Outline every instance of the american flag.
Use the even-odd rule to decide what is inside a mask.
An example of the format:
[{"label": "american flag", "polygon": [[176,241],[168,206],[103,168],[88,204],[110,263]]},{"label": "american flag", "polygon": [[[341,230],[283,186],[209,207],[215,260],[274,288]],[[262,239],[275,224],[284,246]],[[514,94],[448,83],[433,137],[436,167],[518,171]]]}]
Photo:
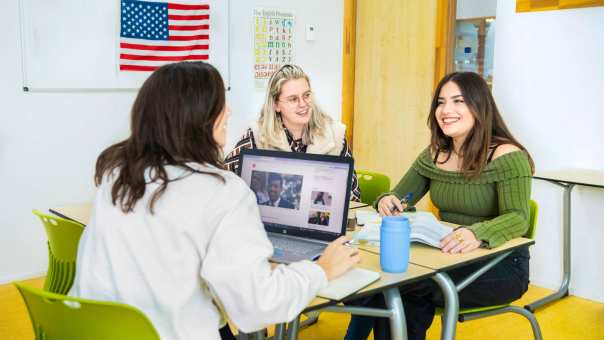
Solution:
[{"label": "american flag", "polygon": [[133,0],[121,0],[120,67],[120,71],[152,71],[167,63],[182,61],[209,60],[209,21],[210,9],[209,4],[201,2],[157,2]]}]

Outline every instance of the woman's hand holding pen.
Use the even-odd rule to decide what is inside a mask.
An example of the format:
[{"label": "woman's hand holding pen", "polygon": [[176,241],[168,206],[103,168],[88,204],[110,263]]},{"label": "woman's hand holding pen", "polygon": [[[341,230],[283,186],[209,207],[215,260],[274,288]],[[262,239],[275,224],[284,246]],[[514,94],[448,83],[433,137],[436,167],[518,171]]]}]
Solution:
[{"label": "woman's hand holding pen", "polygon": [[378,211],[381,216],[392,216],[397,214],[401,212],[406,208],[406,204],[401,203],[398,198],[394,195],[387,195],[380,199],[378,203]]}]

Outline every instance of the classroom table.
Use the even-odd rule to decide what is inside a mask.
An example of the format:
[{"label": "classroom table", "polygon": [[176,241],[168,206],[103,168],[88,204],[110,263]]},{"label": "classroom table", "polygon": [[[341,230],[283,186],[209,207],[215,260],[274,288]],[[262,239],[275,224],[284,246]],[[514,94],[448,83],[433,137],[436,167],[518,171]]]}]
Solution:
[{"label": "classroom table", "polygon": [[[360,267],[380,272],[381,276],[379,280],[351,296],[347,297],[344,301],[356,299],[381,292],[385,295],[388,309],[380,310],[370,308],[338,305],[340,301],[334,301],[316,297],[303,312],[308,312],[318,310],[374,316],[386,317],[390,318],[393,339],[406,339],[406,326],[404,322],[404,315],[398,287],[421,279],[430,277],[438,284],[443,293],[445,305],[443,316],[443,323],[441,339],[446,340],[455,339],[456,326],[459,313],[458,291],[464,288],[489,269],[501,261],[517,248],[534,244],[534,240],[519,238],[507,242],[499,247],[491,249],[480,248],[466,254],[446,254],[435,248],[420,244],[413,243],[411,247],[409,268],[407,272],[399,274],[392,274],[381,272],[379,261],[379,246],[365,245],[358,246],[363,252],[364,263]],[[76,221],[85,225],[89,218],[91,211],[91,203],[67,205],[50,209],[51,212],[59,216]],[[485,259],[491,259],[483,268],[456,285],[445,272],[451,269]],[[299,325],[298,317],[287,326],[287,335],[289,339],[296,339]],[[285,325],[277,325],[275,339],[282,339],[286,330]],[[367,210],[374,210],[369,206],[354,205],[351,201],[351,208],[357,208]]]},{"label": "classroom table", "polygon": [[[373,316],[386,317],[390,319],[392,339],[398,340],[407,338],[404,312],[398,287],[402,285],[431,277],[436,274],[434,270],[410,263],[407,272],[397,274],[381,272],[379,260],[379,256],[371,252],[362,252],[363,261],[358,267],[380,272],[380,279],[345,299],[350,300],[379,293],[383,293],[386,301],[387,309],[382,309],[347,306],[339,306],[340,301],[331,300],[318,297],[312,300],[304,312],[309,312],[317,310],[350,313]],[[50,212],[64,218],[76,221],[84,225],[88,222],[92,208],[89,203],[62,206],[49,209]],[[287,339],[296,339],[299,325],[299,318],[297,318],[288,324],[287,331]],[[275,339],[284,339],[286,329],[284,324],[276,325]],[[263,332],[257,333],[261,338]]]},{"label": "classroom table", "polygon": [[604,188],[604,172],[585,169],[563,169],[554,171],[545,171],[536,173],[533,178],[547,181],[564,188],[563,205],[563,231],[562,235],[563,247],[563,276],[559,290],[524,307],[532,312],[546,304],[560,299],[568,295],[568,291],[571,277],[571,193],[575,185]]},{"label": "classroom table", "polygon": [[60,217],[77,222],[83,225],[87,224],[91,214],[92,207],[92,203],[80,203],[76,204],[71,204],[57,207],[49,209],[50,212]]}]

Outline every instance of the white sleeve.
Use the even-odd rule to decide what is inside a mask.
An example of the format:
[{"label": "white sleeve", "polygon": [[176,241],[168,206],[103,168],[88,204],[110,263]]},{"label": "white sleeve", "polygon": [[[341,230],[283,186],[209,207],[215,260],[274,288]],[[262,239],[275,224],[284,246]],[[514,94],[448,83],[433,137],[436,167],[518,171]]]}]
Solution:
[{"label": "white sleeve", "polygon": [[316,263],[304,261],[287,265],[281,265],[272,270],[268,259],[274,251],[260,220],[259,212],[254,195],[250,190],[229,210],[221,221],[210,241],[205,258],[202,264],[201,275],[225,309],[230,318],[241,331],[250,332],[261,329],[271,324],[291,321],[307,306],[321,288],[327,285],[327,279],[323,270]]}]

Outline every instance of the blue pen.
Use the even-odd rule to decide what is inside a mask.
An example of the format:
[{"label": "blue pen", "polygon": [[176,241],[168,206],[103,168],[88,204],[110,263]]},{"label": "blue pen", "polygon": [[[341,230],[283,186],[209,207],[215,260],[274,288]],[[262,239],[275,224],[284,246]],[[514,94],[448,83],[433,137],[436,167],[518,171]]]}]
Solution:
[{"label": "blue pen", "polygon": [[[403,205],[407,205],[408,202],[412,199],[413,195],[413,193],[412,192],[408,192],[400,199],[400,203]],[[407,207],[402,210],[406,211],[410,211],[409,212],[415,211],[415,207]],[[395,206],[394,206],[391,208],[391,212],[399,211],[397,210],[399,209]]]}]

